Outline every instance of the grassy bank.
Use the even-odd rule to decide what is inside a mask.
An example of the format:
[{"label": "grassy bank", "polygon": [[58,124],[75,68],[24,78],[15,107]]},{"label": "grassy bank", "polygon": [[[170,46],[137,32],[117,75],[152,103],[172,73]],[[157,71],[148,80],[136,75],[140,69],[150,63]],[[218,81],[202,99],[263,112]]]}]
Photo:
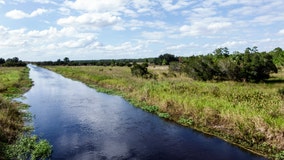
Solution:
[{"label": "grassy bank", "polygon": [[89,66],[75,67],[61,66],[59,67],[47,67],[65,76],[71,78],[81,81],[104,92],[119,94],[127,99],[136,106],[140,107],[145,110],[154,113],[163,118],[174,121],[182,125],[191,127],[203,132],[214,135],[259,154],[276,159],[284,158],[284,110],[283,97],[284,93],[283,72],[273,75],[274,77],[270,82],[256,84],[248,83],[226,82],[204,82],[194,81],[182,75],[169,74],[166,68],[158,67],[148,69],[153,73],[159,76],[156,80],[150,80],[134,77],[132,76],[129,68],[125,67],[107,67]]},{"label": "grassy bank", "polygon": [[31,87],[32,83],[29,77],[29,72],[28,68],[24,67],[1,67],[0,70],[0,149],[1,147],[0,154],[0,159],[4,159],[4,152],[5,146],[12,143],[16,140],[18,135],[23,132],[24,126],[24,118],[26,113],[20,112],[20,108],[26,107],[25,105],[15,102],[11,102],[12,98],[14,98],[27,91]]},{"label": "grassy bank", "polygon": [[39,140],[37,136],[30,135],[31,128],[24,126],[24,121],[30,119],[30,114],[27,112],[23,112],[24,109],[28,109],[26,105],[12,101],[12,98],[18,97],[25,92],[32,86],[32,82],[29,78],[29,69],[26,67],[0,67],[0,160],[9,159],[36,159],[49,157],[51,153],[51,145],[45,140]]}]

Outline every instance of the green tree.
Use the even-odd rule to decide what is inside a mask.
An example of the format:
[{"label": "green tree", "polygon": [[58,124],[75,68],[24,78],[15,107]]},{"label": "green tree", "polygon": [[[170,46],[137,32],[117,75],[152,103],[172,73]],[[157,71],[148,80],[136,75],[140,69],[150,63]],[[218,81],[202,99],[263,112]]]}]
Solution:
[{"label": "green tree", "polygon": [[228,57],[229,55],[229,49],[226,47],[222,48],[218,48],[214,50],[213,54],[216,56],[218,57],[216,58]]},{"label": "green tree", "polygon": [[276,64],[274,65],[280,66],[284,66],[284,50],[283,52],[282,48],[278,47],[276,48],[272,51],[268,53],[273,57],[273,62]]},{"label": "green tree", "polygon": [[64,64],[66,65],[70,63],[70,61],[68,57],[65,57],[63,60]]},{"label": "green tree", "polygon": [[1,58],[0,59],[0,66],[4,64],[5,63],[5,59]]},{"label": "green tree", "polygon": [[166,53],[166,54],[161,55],[157,58],[154,59],[154,64],[159,65],[169,65],[170,62],[178,61],[178,58],[171,54]]},{"label": "green tree", "polygon": [[14,58],[8,58],[3,65],[4,66],[8,67],[21,66],[27,66],[25,65],[27,64],[22,61],[18,59],[20,58],[16,57],[12,57]]},{"label": "green tree", "polygon": [[270,73],[277,72],[277,68],[273,61],[273,57],[269,54],[265,52],[259,53],[256,47],[251,48],[246,48],[244,53],[235,52],[234,54],[230,55],[228,53],[228,49],[219,48],[214,51],[214,54],[205,55],[197,56],[192,56],[187,58],[183,58],[182,65],[171,65],[169,66],[170,71],[178,71],[181,66],[182,66],[182,71],[188,74],[188,76],[194,79],[199,80],[231,80],[238,81],[255,82],[259,82],[269,78]]}]

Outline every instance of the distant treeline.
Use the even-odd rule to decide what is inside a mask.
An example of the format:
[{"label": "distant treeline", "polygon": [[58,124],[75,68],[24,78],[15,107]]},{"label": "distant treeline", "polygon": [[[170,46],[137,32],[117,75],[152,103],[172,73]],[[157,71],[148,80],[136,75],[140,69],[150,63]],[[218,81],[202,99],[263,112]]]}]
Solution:
[{"label": "distant treeline", "polygon": [[22,66],[26,66],[26,63],[18,59],[20,58],[17,57],[13,57],[15,58],[9,58],[5,60],[4,58],[0,58],[0,66],[9,67],[15,67]]},{"label": "distant treeline", "polygon": [[[257,82],[270,78],[270,73],[274,73],[278,72],[278,68],[284,66],[284,52],[280,46],[269,52],[259,52],[257,47],[246,48],[244,52],[236,52],[230,53],[227,47],[215,49],[213,52],[206,55],[202,55],[185,57],[177,57],[174,55],[167,53],[154,58],[126,59],[87,60],[70,60],[67,56],[63,60],[59,59],[56,61],[31,62],[38,65],[59,65],[80,66],[85,65],[108,66],[127,66],[132,68],[132,73],[136,76],[149,77],[148,70],[144,69],[150,65],[169,65],[169,71],[176,73],[184,73],[196,80],[219,80],[217,81],[228,80],[238,81]],[[23,66],[27,63],[22,62],[17,57],[6,59],[0,58],[0,66]],[[156,76],[150,76],[151,78]]]},{"label": "distant treeline", "polygon": [[72,60],[72,61],[67,57],[66,56],[63,60],[59,59],[56,61],[49,61],[39,62],[35,62],[35,64],[40,65],[65,65],[76,66],[87,65],[106,66],[127,66],[131,67],[133,64],[138,63],[146,63],[156,65],[169,65],[170,62],[174,61],[178,61],[178,58],[171,54],[165,53],[167,54],[160,55],[159,57],[155,58],[149,58],[129,59],[112,59],[92,60]]}]

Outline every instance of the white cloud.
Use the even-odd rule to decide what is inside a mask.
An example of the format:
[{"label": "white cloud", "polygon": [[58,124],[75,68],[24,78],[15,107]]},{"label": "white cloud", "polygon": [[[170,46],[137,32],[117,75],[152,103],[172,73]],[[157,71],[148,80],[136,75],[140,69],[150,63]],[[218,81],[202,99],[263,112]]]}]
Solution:
[{"label": "white cloud", "polygon": [[180,45],[175,45],[167,47],[166,50],[177,50],[182,49],[187,47],[187,45],[183,44],[178,44]]},{"label": "white cloud", "polygon": [[52,0],[10,0],[10,1],[12,4],[23,3],[31,2],[43,4],[58,4]]},{"label": "white cloud", "polygon": [[57,3],[51,0],[33,0],[34,2],[44,4],[55,4]]},{"label": "white cloud", "polygon": [[138,30],[144,28],[149,28],[158,29],[167,30],[171,27],[168,27],[166,23],[163,21],[156,20],[150,21],[143,21],[135,19],[133,19],[126,22],[124,26],[130,28],[130,30]]},{"label": "white cloud", "polygon": [[198,27],[194,26],[186,25],[182,25],[184,26],[181,26],[179,30],[180,30],[181,34],[184,36],[196,36],[200,34],[201,32],[201,31]]},{"label": "white cloud", "polygon": [[77,26],[84,25],[97,28],[105,27],[111,25],[113,25],[119,22],[121,19],[120,17],[112,15],[109,13],[86,13],[77,17],[71,16],[67,18],[62,18],[57,21],[57,25],[58,24],[62,26]]},{"label": "white cloud", "polygon": [[65,5],[70,7],[71,8],[79,10],[88,11],[94,12],[92,11],[99,12],[104,12],[120,10],[122,9],[126,1],[124,0],[114,0],[116,1],[110,0],[98,0],[94,1],[84,0],[77,0],[73,2],[73,1],[66,0],[65,3]]},{"label": "white cloud", "polygon": [[174,4],[173,0],[160,0],[160,2],[163,8],[167,11],[171,11],[180,9],[186,7],[191,4],[189,1],[185,0],[179,0],[175,3]]},{"label": "white cloud", "polygon": [[158,31],[152,32],[148,32],[144,31],[146,32],[142,32],[142,37],[147,38],[145,39],[150,39],[154,40],[161,39],[165,37],[165,32],[156,32]]},{"label": "white cloud", "polygon": [[30,17],[34,17],[40,15],[41,15],[46,12],[48,11],[45,9],[40,8],[32,12],[29,16]]},{"label": "white cloud", "polygon": [[5,16],[13,19],[17,19],[28,18],[34,17],[40,15],[41,15],[46,12],[48,11],[45,9],[40,8],[36,10],[29,14],[24,12],[20,10],[15,10],[17,9],[7,12],[5,15]]},{"label": "white cloud", "polygon": [[141,13],[152,12],[152,8],[158,4],[154,1],[148,0],[140,0],[138,1],[131,1],[133,7],[137,13]]},{"label": "white cloud", "polygon": [[[166,53],[168,49],[173,53],[185,54],[200,53],[205,54],[211,52],[218,47],[229,47],[229,49],[240,50],[254,45],[269,48],[278,46],[283,47],[283,41],[284,29],[280,27],[284,25],[283,0],[277,0],[273,1],[269,0],[254,1],[248,0],[206,0],[200,1],[178,0],[100,0],[93,1],[83,0],[65,0],[61,1],[49,0],[0,0],[0,6],[5,3],[5,7],[14,9],[6,13],[6,17],[17,19],[36,17],[49,11],[49,16],[42,16],[37,18],[33,18],[32,25],[29,20],[24,23],[12,24],[1,20],[0,33],[0,58],[5,53],[31,58],[30,53],[32,52],[42,60],[52,55],[51,59],[61,58],[65,56],[76,59],[105,58],[110,58],[141,57],[146,55],[152,57],[159,53]],[[29,10],[39,5],[49,10],[41,9]],[[25,9],[24,5],[29,6]]]},{"label": "white cloud", "polygon": [[230,22],[212,22],[214,23],[210,23],[207,27],[209,31],[210,30],[216,32],[223,29],[228,27],[232,25],[232,23]]},{"label": "white cloud", "polygon": [[14,47],[21,47],[25,46],[28,41],[29,40],[25,39],[24,32],[25,34],[26,29],[20,28],[22,29],[10,30],[7,28],[2,26],[1,28],[0,26],[0,30],[2,33],[0,35],[0,46],[3,47],[13,48]]},{"label": "white cloud", "polygon": [[28,17],[28,13],[27,15],[25,12],[18,10],[13,10],[11,11],[10,11],[6,13],[6,17],[8,17],[14,19],[21,19],[27,17]]},{"label": "white cloud", "polygon": [[209,22],[212,20],[210,19],[206,20],[205,18],[205,20],[201,20],[198,22],[194,22],[190,25],[184,25],[180,27],[180,31],[183,36],[194,36],[207,35],[212,34],[223,31],[225,29],[231,26],[233,24],[230,22],[220,22],[216,21]]},{"label": "white cloud", "polygon": [[79,48],[86,47],[90,44],[95,41],[95,37],[91,36],[86,36],[88,37],[82,37],[74,40],[70,40],[57,44],[60,46],[58,47],[65,48]]},{"label": "white cloud", "polygon": [[59,10],[60,14],[65,15],[70,15],[71,11],[70,9],[63,7],[61,7],[57,10]]},{"label": "white cloud", "polygon": [[59,31],[55,28],[53,27],[51,27],[48,29],[40,31],[36,30],[29,31],[27,34],[28,37],[33,38],[46,38],[46,39],[50,38],[59,37],[63,35],[72,35],[74,32],[75,34],[74,29],[68,28],[68,34],[66,34],[66,32],[63,32],[67,29],[65,28],[64,28],[60,31]]},{"label": "white cloud", "polygon": [[248,42],[244,40],[240,40],[242,41],[228,41],[220,45],[219,47],[226,47],[230,48],[238,46],[242,45],[240,46],[248,45]]},{"label": "white cloud", "polygon": [[278,32],[280,35],[284,35],[284,29],[282,29]]}]

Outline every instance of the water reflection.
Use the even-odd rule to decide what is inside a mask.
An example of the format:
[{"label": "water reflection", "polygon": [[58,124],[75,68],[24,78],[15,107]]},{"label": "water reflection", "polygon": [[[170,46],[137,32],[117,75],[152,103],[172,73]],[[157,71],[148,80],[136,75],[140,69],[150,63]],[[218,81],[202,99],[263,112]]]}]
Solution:
[{"label": "water reflection", "polygon": [[80,159],[84,160],[93,159],[195,159],[262,159],[216,138],[208,137],[196,132],[162,120],[153,115],[142,111],[132,106],[120,97],[99,93],[83,84],[79,82],[67,79],[55,73],[42,68],[30,65],[30,76],[34,82],[34,87],[24,96],[27,97],[23,101],[31,106],[30,110],[35,116],[34,123],[35,129],[35,133],[49,140],[52,144],[54,148],[52,159]]}]

